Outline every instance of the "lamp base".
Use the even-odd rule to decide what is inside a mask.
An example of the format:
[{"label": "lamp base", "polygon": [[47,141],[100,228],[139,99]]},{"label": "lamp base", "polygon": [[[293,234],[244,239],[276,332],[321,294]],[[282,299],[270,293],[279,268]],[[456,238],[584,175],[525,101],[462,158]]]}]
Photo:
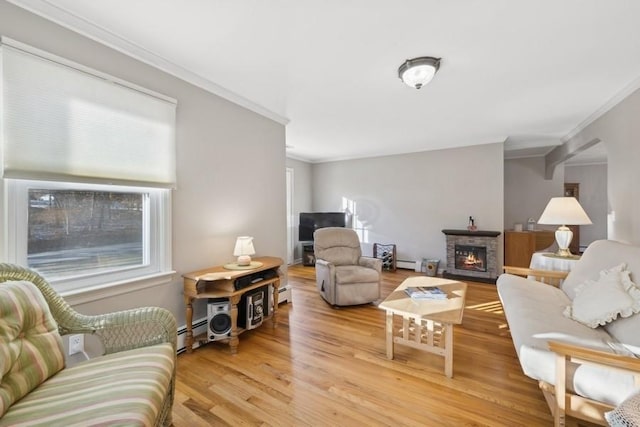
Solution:
[{"label": "lamp base", "polygon": [[557,252],[556,251],[556,256],[561,257],[572,257],[569,247],[573,237],[573,232],[566,226],[562,224],[555,232],[555,237],[559,248]]},{"label": "lamp base", "polygon": [[242,255],[237,257],[237,265],[240,266],[249,266],[251,263],[251,257],[248,255]]},{"label": "lamp base", "polygon": [[566,249],[559,249],[555,254],[555,256],[560,257],[565,257],[570,258],[568,257],[573,257],[573,255],[568,248]]}]

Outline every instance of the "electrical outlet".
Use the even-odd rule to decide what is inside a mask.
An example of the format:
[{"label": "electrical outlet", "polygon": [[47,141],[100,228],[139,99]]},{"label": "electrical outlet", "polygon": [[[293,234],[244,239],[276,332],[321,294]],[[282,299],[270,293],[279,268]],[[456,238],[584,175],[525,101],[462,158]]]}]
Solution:
[{"label": "electrical outlet", "polygon": [[73,355],[77,353],[80,353],[84,351],[84,335],[80,334],[76,334],[78,335],[70,335],[69,338],[69,355]]}]

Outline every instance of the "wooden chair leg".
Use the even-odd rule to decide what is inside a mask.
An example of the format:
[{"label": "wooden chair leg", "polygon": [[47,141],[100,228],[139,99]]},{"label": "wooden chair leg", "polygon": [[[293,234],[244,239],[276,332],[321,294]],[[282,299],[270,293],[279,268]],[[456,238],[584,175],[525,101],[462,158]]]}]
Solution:
[{"label": "wooden chair leg", "polygon": [[555,394],[556,402],[554,414],[554,427],[564,427],[566,422],[565,410],[566,398],[566,360],[564,356],[560,355],[556,355],[556,375]]}]

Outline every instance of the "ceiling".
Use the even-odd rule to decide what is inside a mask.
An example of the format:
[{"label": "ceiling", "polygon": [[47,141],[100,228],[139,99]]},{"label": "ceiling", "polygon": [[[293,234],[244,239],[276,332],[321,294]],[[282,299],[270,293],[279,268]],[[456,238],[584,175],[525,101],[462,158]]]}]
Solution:
[{"label": "ceiling", "polygon": [[[283,0],[161,0],[9,0],[17,4],[161,68],[286,125],[287,155],[314,162],[414,152],[489,143],[504,143],[508,158],[544,154],[640,86],[640,1],[553,0],[525,1],[501,0],[342,0],[309,1]],[[440,69],[431,83],[419,90],[407,87],[397,78],[397,69],[404,60],[419,56],[442,57]]]}]

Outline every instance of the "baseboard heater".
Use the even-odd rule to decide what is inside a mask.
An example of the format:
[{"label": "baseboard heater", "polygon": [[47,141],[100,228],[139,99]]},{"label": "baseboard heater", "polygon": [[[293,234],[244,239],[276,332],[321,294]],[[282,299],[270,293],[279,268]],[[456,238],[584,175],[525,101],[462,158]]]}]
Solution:
[{"label": "baseboard heater", "polygon": [[407,269],[417,271],[419,271],[420,267],[420,261],[399,260],[397,260],[396,263],[396,268]]}]

